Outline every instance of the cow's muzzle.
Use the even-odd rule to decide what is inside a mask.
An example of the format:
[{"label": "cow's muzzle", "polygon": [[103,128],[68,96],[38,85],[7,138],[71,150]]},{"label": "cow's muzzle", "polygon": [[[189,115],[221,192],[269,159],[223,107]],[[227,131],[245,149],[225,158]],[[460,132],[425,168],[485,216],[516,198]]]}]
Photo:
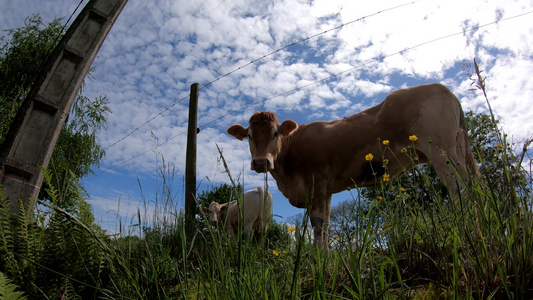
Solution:
[{"label": "cow's muzzle", "polygon": [[251,170],[253,170],[257,172],[258,173],[265,173],[273,169],[273,164],[271,160],[267,158],[253,158],[251,162]]}]

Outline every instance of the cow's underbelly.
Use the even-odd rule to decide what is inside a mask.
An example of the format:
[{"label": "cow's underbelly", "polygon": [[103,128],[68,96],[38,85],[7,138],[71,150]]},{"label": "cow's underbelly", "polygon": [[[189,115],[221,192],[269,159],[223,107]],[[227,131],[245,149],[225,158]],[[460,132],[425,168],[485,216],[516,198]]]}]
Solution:
[{"label": "cow's underbelly", "polygon": [[273,177],[276,181],[278,188],[282,193],[289,201],[290,204],[298,208],[307,208],[307,204],[311,196],[309,186],[306,182],[302,176],[293,175],[289,176],[280,176],[272,172]]},{"label": "cow's underbelly", "polygon": [[323,196],[327,196],[341,192],[349,189],[374,186],[380,183],[385,172],[393,176],[398,175],[413,167],[412,161],[404,162],[397,158],[394,163],[390,163],[387,172],[383,169],[381,161],[358,163],[351,164],[347,163],[336,168],[326,167],[322,170],[313,173],[321,175],[310,176],[294,174],[279,176],[272,174],[277,184],[278,188],[289,201],[290,204],[299,208],[307,208],[312,197],[319,193]]},{"label": "cow's underbelly", "polygon": [[328,172],[324,171],[319,173],[323,176],[308,176],[291,174],[290,176],[284,176],[282,177],[272,174],[277,184],[278,188],[289,201],[290,204],[299,208],[308,208],[311,200],[319,194],[323,197],[340,192],[355,186],[354,181],[350,178],[333,178],[324,175]]}]

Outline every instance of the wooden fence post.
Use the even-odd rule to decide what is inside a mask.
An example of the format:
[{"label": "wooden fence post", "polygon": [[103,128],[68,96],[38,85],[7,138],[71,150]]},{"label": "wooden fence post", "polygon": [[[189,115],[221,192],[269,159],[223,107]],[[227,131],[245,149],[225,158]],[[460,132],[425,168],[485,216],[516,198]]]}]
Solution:
[{"label": "wooden fence post", "polygon": [[187,236],[190,236],[191,231],[194,227],[193,226],[197,210],[196,205],[196,170],[197,148],[197,141],[196,137],[198,132],[197,123],[198,97],[199,84],[194,82],[191,86],[189,108],[188,131],[187,139],[185,181],[185,219],[187,232]]}]

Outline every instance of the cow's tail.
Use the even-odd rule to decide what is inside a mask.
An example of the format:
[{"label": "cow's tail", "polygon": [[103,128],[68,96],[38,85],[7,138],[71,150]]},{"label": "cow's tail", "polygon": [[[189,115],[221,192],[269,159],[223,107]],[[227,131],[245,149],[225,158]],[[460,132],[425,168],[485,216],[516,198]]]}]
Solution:
[{"label": "cow's tail", "polygon": [[[468,130],[466,124],[464,112],[460,104],[459,103],[460,115],[459,126],[459,130],[457,134],[457,140],[459,148],[460,153],[457,155],[462,155],[465,159],[467,169],[470,175],[476,179],[481,177],[480,171],[476,160],[475,159],[468,136]],[[466,180],[469,178],[463,178]]]}]

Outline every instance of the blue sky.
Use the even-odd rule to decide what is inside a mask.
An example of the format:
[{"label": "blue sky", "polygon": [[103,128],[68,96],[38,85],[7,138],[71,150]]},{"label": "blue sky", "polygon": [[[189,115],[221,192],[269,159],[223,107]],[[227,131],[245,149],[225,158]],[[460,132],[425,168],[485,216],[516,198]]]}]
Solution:
[{"label": "blue sky", "polygon": [[[150,211],[161,183],[156,175],[162,166],[161,155],[175,172],[174,196],[179,206],[183,207],[183,176],[184,172],[189,90],[192,83],[200,83],[199,107],[198,164],[197,178],[201,189],[230,182],[218,159],[217,144],[222,149],[232,174],[250,189],[262,184],[263,176],[249,171],[250,156],[247,144],[228,136],[224,130],[233,123],[245,124],[256,109],[276,112],[281,120],[290,118],[300,123],[339,118],[359,112],[382,101],[388,93],[399,88],[432,82],[440,82],[448,86],[459,98],[465,111],[487,112],[487,106],[480,91],[473,90],[463,63],[471,63],[476,58],[487,77],[487,94],[503,129],[519,146],[533,135],[533,76],[533,1],[471,1],[445,0],[393,1],[314,0],[248,1],[129,0],[94,62],[94,81],[86,81],[85,94],[91,98],[102,94],[109,98],[112,111],[106,131],[99,134],[99,141],[108,151],[99,168],[94,169],[97,175],[84,179],[96,217],[105,229],[116,230],[117,217],[126,218],[136,213],[143,198],[138,182],[142,187],[146,208]],[[0,0],[0,30],[23,26],[25,17],[38,12],[47,23],[57,17],[68,18],[80,1]],[[274,195],[274,213],[287,218],[303,211],[295,208],[278,192],[274,181],[270,177],[269,186]],[[351,197],[347,192],[334,196],[332,206]],[[286,48],[299,40],[304,42]]]}]

